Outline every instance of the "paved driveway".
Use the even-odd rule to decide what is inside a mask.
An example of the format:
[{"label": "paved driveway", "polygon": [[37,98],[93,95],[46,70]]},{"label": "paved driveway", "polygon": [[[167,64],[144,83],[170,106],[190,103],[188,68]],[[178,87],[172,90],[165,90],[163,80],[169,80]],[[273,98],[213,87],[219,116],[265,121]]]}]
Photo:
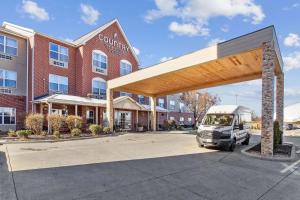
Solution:
[{"label": "paved driveway", "polygon": [[[300,170],[289,170],[284,173],[279,172],[292,163],[284,163],[259,160],[247,157],[239,153],[239,147],[232,153],[198,147],[194,135],[180,134],[127,134],[125,135],[108,137],[96,139],[54,143],[32,144],[14,144],[0,146],[0,199],[41,200],[95,199],[127,199],[131,200],[138,199],[155,199],[159,200],[164,199],[228,199],[232,200],[251,199],[300,199]],[[253,137],[254,141],[259,138]]]}]

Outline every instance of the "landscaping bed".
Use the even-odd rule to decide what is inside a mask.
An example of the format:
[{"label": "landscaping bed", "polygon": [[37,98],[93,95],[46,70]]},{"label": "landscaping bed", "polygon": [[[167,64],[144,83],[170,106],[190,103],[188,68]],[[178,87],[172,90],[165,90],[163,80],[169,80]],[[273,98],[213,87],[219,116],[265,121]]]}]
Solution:
[{"label": "landscaping bed", "polygon": [[[292,154],[293,145],[288,143],[283,143],[285,144],[280,144],[275,147],[273,153],[273,157],[278,157],[289,158],[293,155]],[[261,143],[260,143],[256,145],[247,150],[246,152],[252,154],[257,155],[261,155]]]}]

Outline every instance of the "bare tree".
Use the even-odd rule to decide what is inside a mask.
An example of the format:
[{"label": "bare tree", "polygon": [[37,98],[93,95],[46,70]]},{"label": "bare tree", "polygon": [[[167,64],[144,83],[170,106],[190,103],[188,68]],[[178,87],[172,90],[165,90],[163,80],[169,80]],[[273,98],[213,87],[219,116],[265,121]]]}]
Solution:
[{"label": "bare tree", "polygon": [[189,111],[193,112],[195,120],[195,122],[200,122],[210,107],[217,104],[221,102],[221,100],[217,95],[213,95],[206,92],[202,92],[198,90],[193,90],[195,91],[191,91],[182,93],[181,98],[181,100],[189,110]]}]

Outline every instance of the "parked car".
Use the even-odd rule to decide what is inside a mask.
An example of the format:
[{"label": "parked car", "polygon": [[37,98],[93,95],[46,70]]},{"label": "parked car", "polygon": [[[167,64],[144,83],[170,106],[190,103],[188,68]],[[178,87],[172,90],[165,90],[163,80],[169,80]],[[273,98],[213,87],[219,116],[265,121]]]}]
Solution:
[{"label": "parked car", "polygon": [[210,146],[222,147],[228,150],[233,151],[237,143],[240,143],[244,145],[248,145],[251,136],[250,131],[250,127],[247,123],[251,122],[251,110],[245,107],[236,105],[217,105],[210,108],[203,119],[201,124],[198,128],[196,137],[197,141],[201,147],[212,147]]}]

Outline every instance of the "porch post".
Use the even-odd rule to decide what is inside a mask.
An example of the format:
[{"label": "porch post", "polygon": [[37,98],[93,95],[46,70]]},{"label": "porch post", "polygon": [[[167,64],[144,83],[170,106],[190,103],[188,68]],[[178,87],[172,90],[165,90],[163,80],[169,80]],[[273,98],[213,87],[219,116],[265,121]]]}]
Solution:
[{"label": "porch post", "polygon": [[40,114],[43,114],[43,103],[40,103]]},{"label": "porch post", "polygon": [[[284,74],[282,73],[278,75],[277,74],[276,83],[276,120],[278,121],[279,125],[279,129],[283,132],[284,118]],[[282,135],[281,141],[283,141],[283,134]]]},{"label": "porch post", "polygon": [[156,131],[156,122],[157,118],[156,107],[156,97],[150,97],[151,107],[151,125],[152,131]]},{"label": "porch post", "polygon": [[[48,115],[52,113],[52,103],[48,103]],[[47,124],[48,122],[48,134],[52,133],[51,126],[48,120]]]},{"label": "porch post", "polygon": [[136,130],[138,130],[138,122],[139,124],[138,119],[138,114],[139,116],[138,111],[137,109],[136,111]]},{"label": "porch post", "polygon": [[272,156],[273,154],[273,128],[274,106],[274,53],[273,42],[269,42],[263,43],[263,49],[262,72],[262,104],[261,135],[261,155]]},{"label": "porch post", "polygon": [[113,89],[107,89],[107,100],[106,111],[107,115],[108,125],[111,131],[113,131],[114,124],[113,117],[114,113],[112,112],[114,111],[113,104],[113,91],[114,93]]},{"label": "porch post", "polygon": [[76,103],[75,108],[75,116],[78,116],[78,105]]},{"label": "porch post", "polygon": [[95,115],[96,113],[96,117],[95,120],[97,125],[99,122],[98,117],[99,119],[98,115],[99,115],[98,111],[99,109],[97,105],[96,107],[96,111]]}]

